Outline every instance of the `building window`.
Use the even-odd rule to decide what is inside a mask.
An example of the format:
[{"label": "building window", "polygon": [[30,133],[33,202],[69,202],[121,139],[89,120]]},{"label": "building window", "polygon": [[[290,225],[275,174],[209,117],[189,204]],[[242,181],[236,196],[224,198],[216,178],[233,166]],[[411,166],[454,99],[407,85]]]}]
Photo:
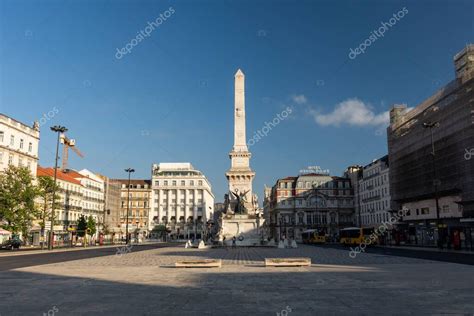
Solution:
[{"label": "building window", "polygon": [[450,212],[450,208],[449,205],[443,205],[442,210],[443,213],[448,213]]},{"label": "building window", "polygon": [[32,143],[30,142],[28,148],[28,150],[31,154],[32,150]]},{"label": "building window", "polygon": [[194,181],[192,180],[190,180],[190,186],[194,186]]},{"label": "building window", "polygon": [[14,135],[11,135],[10,140],[10,146],[14,146]]},{"label": "building window", "polygon": [[23,139],[20,139],[20,149],[23,149],[24,141]]},{"label": "building window", "polygon": [[13,155],[9,155],[8,163],[9,165],[13,164]]},{"label": "building window", "polygon": [[0,131],[0,142],[3,143],[4,139],[4,132],[2,131]]},{"label": "building window", "polygon": [[185,181],[183,180],[181,180],[181,186],[185,186]]},{"label": "building window", "polygon": [[168,181],[166,179],[164,182],[164,186],[168,186]]},{"label": "building window", "polygon": [[159,186],[159,181],[155,181],[155,186]]},{"label": "building window", "polygon": [[421,213],[422,215],[426,215],[430,213],[429,208],[421,208]]},{"label": "building window", "polygon": [[172,182],[172,186],[176,186],[177,184],[176,180],[173,180]]}]

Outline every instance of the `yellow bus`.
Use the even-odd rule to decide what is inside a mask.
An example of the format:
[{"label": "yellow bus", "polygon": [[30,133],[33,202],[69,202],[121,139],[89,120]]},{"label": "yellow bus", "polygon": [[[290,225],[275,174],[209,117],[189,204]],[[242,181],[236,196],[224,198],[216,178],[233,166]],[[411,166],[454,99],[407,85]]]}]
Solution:
[{"label": "yellow bus", "polygon": [[326,243],[326,236],[324,232],[319,231],[316,229],[311,229],[302,232],[302,237],[303,243],[312,244],[322,244]]},{"label": "yellow bus", "polygon": [[[358,245],[363,243],[364,241],[371,240],[371,236],[375,233],[373,228],[364,228],[352,227],[350,228],[345,228],[340,230],[340,243],[344,245]],[[369,244],[375,244],[379,241],[377,239],[373,240],[374,236]]]}]

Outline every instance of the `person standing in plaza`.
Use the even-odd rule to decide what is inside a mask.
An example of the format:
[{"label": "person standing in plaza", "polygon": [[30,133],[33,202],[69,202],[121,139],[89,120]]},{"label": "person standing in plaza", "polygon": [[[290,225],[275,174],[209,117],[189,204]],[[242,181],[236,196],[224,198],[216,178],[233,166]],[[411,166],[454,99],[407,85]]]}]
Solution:
[{"label": "person standing in plaza", "polygon": [[232,241],[232,248],[236,248],[236,238],[237,237],[233,236]]}]

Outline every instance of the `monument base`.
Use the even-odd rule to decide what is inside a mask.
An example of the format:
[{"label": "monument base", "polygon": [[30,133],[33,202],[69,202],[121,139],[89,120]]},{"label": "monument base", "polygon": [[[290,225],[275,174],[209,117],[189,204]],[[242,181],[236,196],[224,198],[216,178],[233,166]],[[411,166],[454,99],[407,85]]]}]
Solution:
[{"label": "monument base", "polygon": [[220,220],[220,227],[219,242],[226,246],[233,246],[233,237],[236,238],[235,246],[257,246],[261,245],[262,236],[261,235],[261,228],[259,225],[260,220],[253,215],[223,215]]}]

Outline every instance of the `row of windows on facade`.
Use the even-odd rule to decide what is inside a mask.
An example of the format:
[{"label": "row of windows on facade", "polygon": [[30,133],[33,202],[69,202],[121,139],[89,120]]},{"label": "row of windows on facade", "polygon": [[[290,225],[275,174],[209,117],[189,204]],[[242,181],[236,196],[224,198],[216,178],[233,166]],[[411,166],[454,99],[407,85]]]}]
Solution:
[{"label": "row of windows on facade", "polygon": [[[330,195],[343,195],[350,196],[351,194],[351,190],[340,190],[342,191],[336,190],[334,192],[330,190],[325,190],[323,191],[319,191],[320,193]],[[290,191],[279,191],[278,193],[277,191],[277,196],[284,196],[289,197],[293,196],[292,192]],[[307,192],[306,190],[305,192]],[[334,194],[331,194],[332,193]],[[298,197],[298,194],[297,195]]]},{"label": "row of windows on facade", "polygon": [[388,209],[389,205],[388,199],[383,201],[380,201],[372,203],[365,205],[361,205],[361,210],[364,212],[377,211],[384,210]]},{"label": "row of windows on facade", "polygon": [[[10,145],[11,147],[15,147],[15,137],[16,136],[12,135],[10,137]],[[33,149],[33,145],[30,141],[28,144],[28,152],[31,153],[32,153]],[[4,132],[2,131],[0,131],[0,143],[4,143]],[[24,149],[24,139],[20,139],[19,146],[20,149]]]},{"label": "row of windows on facade", "polygon": [[[169,180],[162,180],[162,186],[169,186],[171,182],[171,186],[177,186],[177,180],[171,180],[169,183]],[[186,181],[184,180],[180,180],[180,186],[184,186],[186,185]],[[195,184],[194,180],[189,180],[189,186],[194,186]],[[160,182],[159,180],[155,180],[154,183],[155,186],[160,186]],[[202,186],[203,185],[203,181],[202,180],[198,180],[198,186]]]},{"label": "row of windows on facade", "polygon": [[63,183],[59,182],[59,187],[63,189],[71,192],[80,193],[82,194],[84,198],[92,198],[100,200],[104,200],[104,195],[100,193],[95,192],[84,189],[76,185],[67,183]]},{"label": "row of windows on facade", "polygon": [[[418,209],[418,208],[414,210],[416,215],[430,215],[431,211],[429,207],[425,207]],[[443,205],[440,207],[440,211],[445,214],[450,213],[451,209],[449,205]],[[407,211],[407,216],[415,215],[409,210]],[[433,214],[436,214],[436,208],[433,208]],[[458,211],[459,211],[461,207],[459,204],[458,207]]]},{"label": "row of windows on facade", "polygon": [[361,180],[362,184],[361,185],[361,191],[364,191],[369,190],[374,186],[379,186],[387,183],[388,182],[388,178],[386,174],[373,179],[367,180]]},{"label": "row of windows on facade", "polygon": [[376,174],[380,173],[382,169],[380,168],[382,167],[376,167],[378,168],[373,168],[370,170],[364,170],[364,177],[369,177],[375,174]]},{"label": "row of windows on facade", "polygon": [[369,214],[363,215],[361,216],[362,222],[362,224],[369,224],[380,223],[383,221],[388,221],[390,216],[389,213],[378,213],[374,214]]},{"label": "row of windows on facade", "polygon": [[[172,213],[175,213],[178,209],[177,207],[173,207],[170,209]],[[185,211],[185,207],[180,207],[179,209],[181,213],[184,213]],[[201,212],[203,211],[203,207],[197,207],[197,212]],[[162,212],[166,213],[169,210],[166,208],[162,208],[161,211]],[[190,207],[188,208],[189,212],[194,212],[194,207]],[[159,208],[154,208],[155,212],[158,212],[159,210]]]},{"label": "row of windows on facade", "polygon": [[362,194],[362,199],[368,199],[374,197],[384,197],[388,195],[389,193],[388,189],[389,188],[385,187],[384,188],[371,191],[370,191],[367,193]]},{"label": "row of windows on facade", "polygon": [[[142,211],[138,210],[129,210],[128,215],[129,213],[129,217],[148,217],[148,212],[145,210]],[[125,211],[121,211],[120,214],[121,217],[126,217],[127,212]]]},{"label": "row of windows on facade", "polygon": [[122,184],[122,188],[124,189],[129,187],[131,189],[147,189],[149,188],[148,184],[140,185],[142,184],[130,184],[130,186],[129,186],[126,184]]},{"label": "row of windows on facade", "polygon": [[[327,199],[328,205],[337,205],[339,200],[341,204],[352,205],[353,203],[352,199]],[[318,201],[307,201],[303,199],[297,199],[297,205],[300,206],[313,206],[318,205]],[[286,205],[290,206],[294,205],[293,201],[291,200],[281,200],[281,205]]]},{"label": "row of windows on facade", "polygon": [[[17,166],[20,167],[26,167],[32,171],[32,162],[30,159],[26,159],[26,166],[23,159],[23,157],[19,156],[18,156],[18,162]],[[16,155],[10,154],[8,157],[8,165],[14,165]],[[3,158],[4,154],[3,151],[0,151],[0,164],[3,164]]]},{"label": "row of windows on facade", "polygon": [[[195,200],[194,198],[190,198],[188,201],[188,203],[192,204],[197,203],[202,203],[203,201],[203,199],[199,199]],[[163,199],[161,203],[162,204],[168,204],[168,199]],[[174,204],[178,203],[177,202],[177,199],[171,199],[171,203]],[[185,204],[185,199],[180,199],[180,204]],[[159,199],[156,199],[154,200],[155,204],[159,204]]]},{"label": "row of windows on facade", "polygon": [[[91,215],[80,213],[81,212],[62,211],[55,211],[56,215],[56,220],[61,221],[76,221],[83,215],[87,217]],[[93,217],[96,221],[96,223],[98,222],[98,218],[97,216],[93,216]]]},{"label": "row of windows on facade", "polygon": [[[147,201],[143,201],[143,203],[142,203],[139,201],[130,201],[129,204],[130,207],[136,207],[141,208],[141,207],[145,208],[149,207],[149,205]],[[126,208],[127,204],[126,205],[126,201],[121,201],[121,206],[122,208]]]},{"label": "row of windows on facade", "polygon": [[[310,188],[314,187],[335,188],[350,188],[350,182],[348,181],[337,181],[339,182],[331,181],[298,181],[297,184],[297,188]],[[291,189],[293,183],[291,182],[281,182],[280,184],[280,188],[285,189]]]},{"label": "row of windows on facade", "polygon": [[[186,190],[184,189],[175,190],[177,189],[173,190],[168,190],[162,193],[163,196],[165,197],[169,196],[174,197],[178,194],[178,191],[180,195],[183,196],[186,194]],[[188,197],[189,196],[194,196],[196,191],[198,196],[201,197],[203,196],[203,192],[205,192],[201,189],[197,190],[189,189],[191,190],[187,190]],[[154,190],[155,196],[157,198],[158,198],[160,194],[159,192],[161,191],[157,190]]]},{"label": "row of windows on facade", "polygon": [[85,180],[84,185],[93,190],[102,192],[103,190],[103,185],[102,183],[98,183],[94,181]]},{"label": "row of windows on facade", "polygon": [[[303,225],[322,224],[324,225],[328,223],[328,218],[327,213],[321,212],[312,212],[310,213],[306,213],[306,222],[304,222],[305,213],[298,213],[297,218],[298,216],[298,224]],[[294,216],[289,214],[285,214],[280,217],[281,222],[287,224],[296,224],[296,220]],[[352,216],[348,215],[339,215],[339,221],[345,223],[352,222]],[[330,215],[331,217],[331,222],[336,222],[336,216],[334,213]]]}]

